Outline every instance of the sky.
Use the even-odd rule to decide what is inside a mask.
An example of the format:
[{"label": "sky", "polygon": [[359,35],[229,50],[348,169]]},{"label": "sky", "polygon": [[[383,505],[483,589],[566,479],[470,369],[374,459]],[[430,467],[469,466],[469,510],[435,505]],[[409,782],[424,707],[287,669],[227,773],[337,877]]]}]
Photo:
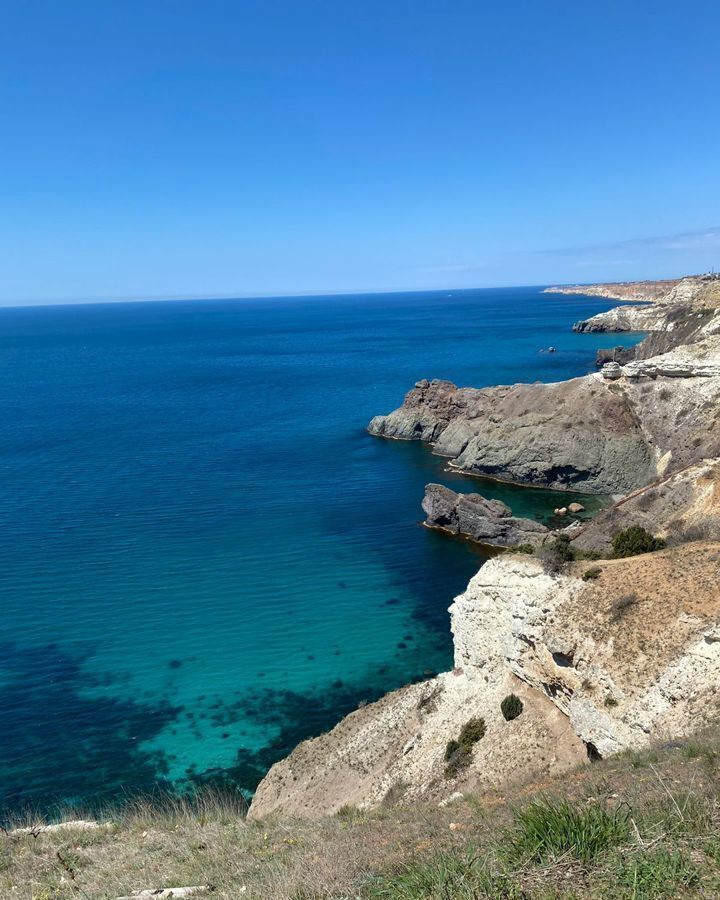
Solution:
[{"label": "sky", "polygon": [[232,0],[1,0],[0,16],[0,304],[474,287],[668,277],[720,267],[720,4],[713,0],[504,0]]}]

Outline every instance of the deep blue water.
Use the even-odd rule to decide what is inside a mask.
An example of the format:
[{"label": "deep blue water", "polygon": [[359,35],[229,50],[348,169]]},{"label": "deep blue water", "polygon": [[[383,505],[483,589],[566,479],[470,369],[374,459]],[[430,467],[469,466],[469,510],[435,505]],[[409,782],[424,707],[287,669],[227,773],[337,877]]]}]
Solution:
[{"label": "deep blue water", "polygon": [[[423,485],[431,479],[505,500],[517,514],[547,516],[558,502],[556,495],[446,474],[443,461],[420,445],[371,439],[363,429],[372,415],[395,408],[417,378],[442,377],[467,385],[562,379],[592,370],[594,354],[609,338],[571,333],[571,322],[612,306],[601,300],[553,295],[522,289],[237,301],[145,303],[0,310],[0,415],[0,565],[3,615],[0,645],[0,782],[4,807],[48,807],[55,801],[91,804],[163,784],[179,788],[204,780],[225,780],[250,790],[268,765],[302,738],[328,728],[358,702],[448,666],[452,655],[446,608],[484,559],[472,546],[420,527]],[[537,352],[552,343],[557,354]]]}]

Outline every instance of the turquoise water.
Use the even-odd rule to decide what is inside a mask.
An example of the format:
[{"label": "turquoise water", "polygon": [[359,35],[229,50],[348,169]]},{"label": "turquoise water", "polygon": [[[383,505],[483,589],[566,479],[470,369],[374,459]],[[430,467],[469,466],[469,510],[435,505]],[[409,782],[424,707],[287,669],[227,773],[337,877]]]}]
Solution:
[{"label": "turquoise water", "polygon": [[[0,310],[0,346],[4,376],[0,385],[0,562],[3,616],[0,643],[0,784],[4,807],[106,802],[136,791],[221,780],[250,791],[268,766],[301,739],[329,727],[359,702],[446,667],[452,659],[447,607],[485,557],[470,545],[420,527],[423,486],[430,479],[504,500],[520,515],[548,516],[558,496],[445,473],[444,462],[419,445],[373,439],[363,431],[371,415],[395,408],[417,378],[440,377],[471,385],[566,378],[592,370],[595,351],[608,337],[572,334],[571,322],[613,305],[589,298],[549,295],[526,289],[261,300],[149,303]],[[537,352],[552,343],[557,354]]]}]

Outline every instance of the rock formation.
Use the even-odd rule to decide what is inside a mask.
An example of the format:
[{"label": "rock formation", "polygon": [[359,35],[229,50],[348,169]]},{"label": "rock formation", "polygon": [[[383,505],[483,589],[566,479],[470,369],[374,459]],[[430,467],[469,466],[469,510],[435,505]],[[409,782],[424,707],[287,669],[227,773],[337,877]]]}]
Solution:
[{"label": "rock formation", "polygon": [[523,484],[622,495],[702,459],[720,455],[720,280],[699,278],[682,280],[662,302],[641,308],[664,323],[665,330],[648,336],[628,363],[607,362],[601,372],[555,384],[522,384],[481,389],[459,388],[447,381],[418,381],[401,407],[388,415],[374,417],[369,426],[370,433],[390,438],[431,442],[436,453],[450,457],[452,466],[467,472]]},{"label": "rock formation", "polygon": [[[271,813],[315,817],[336,811],[345,804],[368,806],[419,798],[441,800],[458,790],[485,790],[571,768],[582,761],[698,729],[718,715],[720,692],[720,595],[716,589],[720,562],[720,543],[701,543],[633,558],[599,563],[601,571],[595,580],[582,580],[590,564],[574,563],[565,575],[546,575],[538,561],[519,555],[504,555],[486,563],[450,608],[455,648],[455,669],[429,681],[408,686],[348,716],[333,731],[299,745],[288,758],[275,765],[259,787],[249,813],[254,820]],[[469,767],[447,775],[445,757],[447,744],[471,718],[483,717],[487,733],[473,748]],[[525,706],[519,718],[506,722],[500,710],[501,700],[514,692]]]},{"label": "rock formation", "polygon": [[578,294],[634,302],[654,302],[667,295],[674,287],[680,283],[681,279],[611,283],[588,285],[570,285],[545,288],[544,293],[552,293],[574,295]]},{"label": "rock formation", "polygon": [[[667,539],[668,548],[626,559],[568,563],[553,575],[536,557],[506,553],[485,563],[450,609],[455,655],[453,671],[401,689],[351,714],[329,733],[303,743],[272,768],[259,787],[249,813],[253,820],[274,812],[314,818],[348,805],[368,807],[420,798],[443,802],[460,790],[486,790],[568,769],[581,762],[698,730],[720,715],[720,280],[707,276],[649,285],[602,285],[581,292],[654,302],[593,317],[580,331],[642,326],[653,331],[627,358],[607,360],[602,371],[559,384],[522,384],[481,389],[459,388],[447,381],[418,381],[399,409],[371,421],[370,433],[388,438],[426,441],[458,469],[519,483],[624,495],[589,523],[575,523],[566,530],[574,549],[607,553],[616,531],[635,524]],[[460,495],[439,485],[428,485],[423,503],[429,525],[502,546],[506,543],[542,543],[547,534],[542,525],[514,518],[506,505],[475,495]],[[471,719],[483,719],[484,735],[466,753],[463,766],[447,766],[447,747]],[[506,722],[500,703],[512,693],[522,700],[522,714]]]},{"label": "rock formation", "polygon": [[[720,305],[720,280],[710,276],[693,276],[675,282],[655,283],[668,285],[668,289],[653,298],[653,302],[634,306],[620,306],[575,324],[574,331],[582,332],[672,332],[692,314],[712,314]],[[626,299],[635,299],[629,295]]]},{"label": "rock formation", "polygon": [[605,553],[610,551],[613,537],[617,532],[633,525],[639,525],[647,531],[672,543],[680,543],[701,538],[720,540],[720,459],[702,461],[630,494],[597,515],[591,521],[572,531],[573,546],[578,549]]},{"label": "rock formation", "polygon": [[426,486],[422,507],[426,514],[425,525],[466,536],[480,543],[495,547],[512,547],[524,544],[539,545],[550,532],[544,525],[530,519],[513,517],[511,509],[498,500],[488,500],[480,495],[457,493],[442,485],[430,484]]}]

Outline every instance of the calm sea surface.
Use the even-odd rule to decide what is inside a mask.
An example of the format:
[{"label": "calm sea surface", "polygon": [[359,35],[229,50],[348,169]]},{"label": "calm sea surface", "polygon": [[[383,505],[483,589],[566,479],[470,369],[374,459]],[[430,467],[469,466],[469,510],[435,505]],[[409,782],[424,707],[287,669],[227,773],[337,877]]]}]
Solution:
[{"label": "calm sea surface", "polygon": [[[464,385],[559,380],[591,371],[596,348],[638,339],[572,334],[572,322],[614,305],[606,301],[514,289],[289,299],[151,303],[0,310],[0,567],[2,610],[0,644],[0,806],[50,808],[55,802],[103,803],[137,791],[223,781],[251,790],[268,766],[301,739],[331,726],[358,703],[451,664],[447,607],[485,558],[468,544],[421,528],[423,485],[431,480],[502,499],[519,515],[549,516],[558,496],[445,473],[443,461],[420,445],[371,439],[363,429],[373,414],[390,411],[419,377],[447,378]],[[553,344],[557,354],[538,352]]]}]

